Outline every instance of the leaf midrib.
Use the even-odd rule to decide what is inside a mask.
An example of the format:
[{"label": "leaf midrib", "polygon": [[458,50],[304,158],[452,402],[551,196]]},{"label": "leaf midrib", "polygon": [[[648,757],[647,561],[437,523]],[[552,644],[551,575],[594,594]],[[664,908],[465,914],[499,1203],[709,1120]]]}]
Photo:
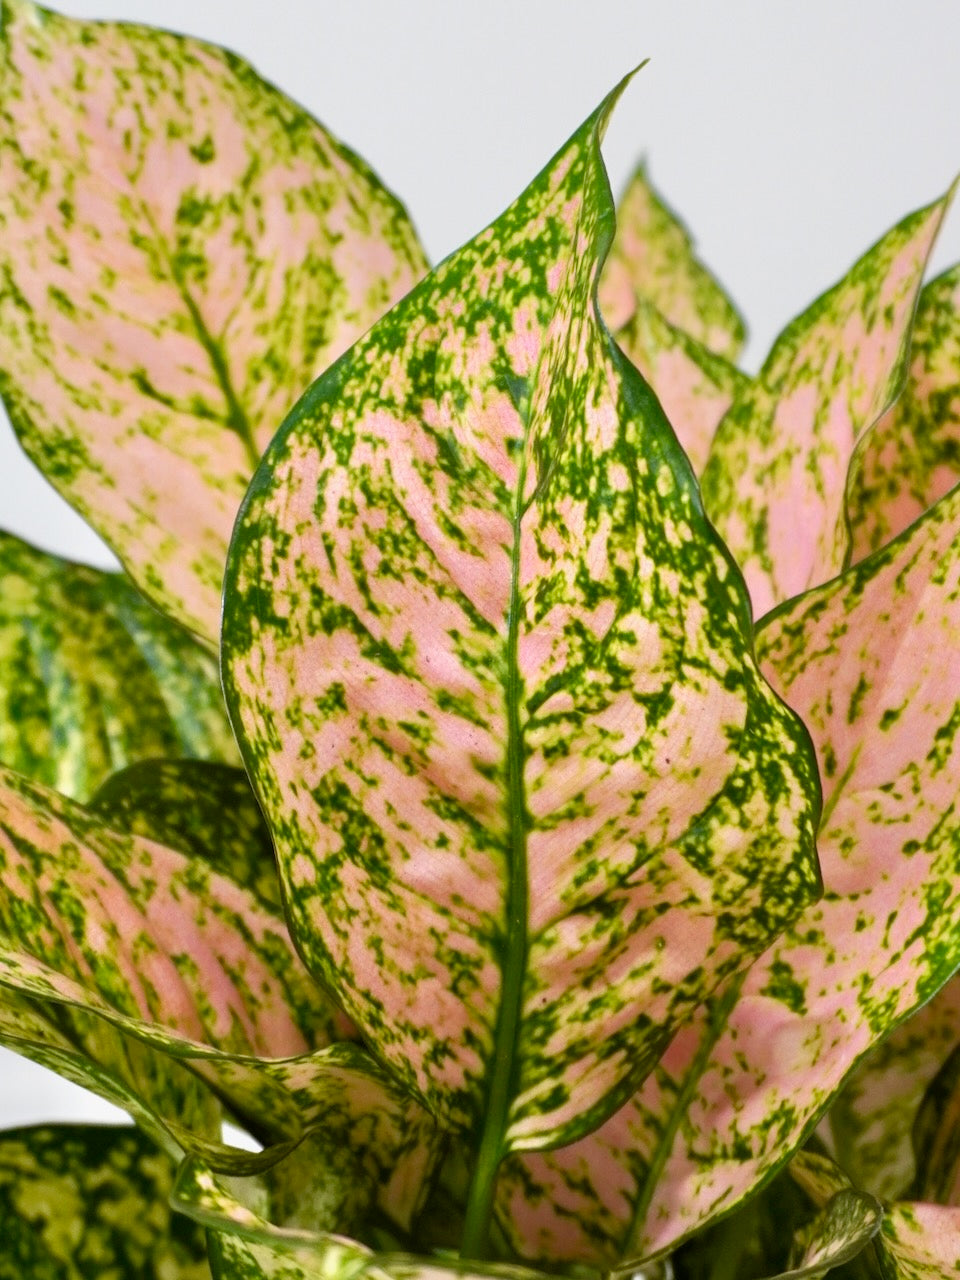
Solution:
[{"label": "leaf midrib", "polygon": [[528,952],[528,905],[527,836],[529,827],[524,780],[525,749],[520,718],[521,678],[518,659],[520,615],[520,555],[528,454],[526,439],[519,467],[512,520],[511,578],[504,690],[507,718],[507,756],[508,861],[505,900],[506,928],[501,968],[502,982],[477,1159],[468,1198],[461,1259],[484,1257],[499,1166],[504,1154],[504,1142],[515,1088],[519,1038]]}]

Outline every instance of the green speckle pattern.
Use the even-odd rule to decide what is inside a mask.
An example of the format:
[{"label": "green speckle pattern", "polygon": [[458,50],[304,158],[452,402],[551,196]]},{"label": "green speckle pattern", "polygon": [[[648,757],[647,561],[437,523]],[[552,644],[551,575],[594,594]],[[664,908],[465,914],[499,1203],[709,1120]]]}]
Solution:
[{"label": "green speckle pattern", "polygon": [[[176,1061],[180,1058],[270,1140],[299,1135],[314,1077],[326,1069],[305,1056],[353,1029],[316,987],[295,956],[281,915],[224,873],[156,842],[117,832],[77,805],[3,771],[0,780],[0,985],[37,1014],[32,1033],[13,1008],[0,1019],[0,1037],[18,1049],[22,1040],[45,1042],[44,1019],[54,1032],[52,1048],[80,1051],[169,1124],[204,1124],[204,1090],[191,1100],[190,1076]],[[291,1059],[288,1067],[257,1059]]]},{"label": "green speckle pattern", "polygon": [[854,265],[848,274],[791,323],[777,339],[756,380],[739,393],[716,431],[702,481],[705,508],[744,573],[757,619],[778,604],[836,575],[849,560],[850,532],[845,515],[847,470],[858,440],[891,405],[902,388],[907,368],[913,315],[925,265],[949,200],[949,195],[901,221]]},{"label": "green speckle pattern", "polygon": [[175,1173],[169,1158],[136,1130],[112,1127],[60,1125],[13,1130],[0,1134],[0,1280],[134,1280],[210,1280],[203,1233],[185,1217],[172,1213],[168,1203]]},{"label": "green speckle pattern", "polygon": [[617,231],[601,276],[599,294],[601,311],[612,332],[629,353],[621,333],[642,301],[649,302],[670,325],[691,337],[700,347],[731,362],[737,359],[747,333],[744,323],[734,304],[709,270],[697,258],[692,237],[682,222],[654,188],[644,165],[639,166],[629,181],[617,205]]},{"label": "green speckle pattern", "polygon": [[8,534],[0,533],[0,762],[75,799],[87,799],[107,775],[135,761],[160,756],[182,756],[237,763],[237,750],[223,704],[216,661],[184,631],[155,611],[123,575],[103,572],[49,555]]},{"label": "green speckle pattern", "polygon": [[912,333],[908,379],[902,395],[864,438],[853,456],[847,487],[847,507],[852,559],[856,562],[900,533],[960,480],[960,267],[955,267],[924,286],[921,292]]},{"label": "green speckle pattern", "polygon": [[111,776],[85,806],[111,828],[148,838],[184,852],[253,892],[268,909],[280,913],[280,891],[271,837],[244,771],[232,766],[191,760],[146,760]]},{"label": "green speckle pattern", "polygon": [[615,334],[618,344],[638,368],[656,395],[695,473],[702,474],[717,427],[734,400],[744,395],[750,379],[722,356],[715,354],[682,330],[674,326],[646,299],[639,298],[630,320]]},{"label": "green speckle pattern", "polygon": [[277,847],[293,933],[312,972],[341,991],[345,1007],[376,1050],[444,1123],[473,1133],[486,1177],[506,1151],[568,1142],[598,1124],[647,1072],[699,999],[758,952],[820,891],[812,834],[819,792],[806,733],[758,676],[743,582],[704,518],[690,468],[649,389],[612,342],[592,298],[614,225],[598,141],[613,98],[583,125],[505,215],[442,264],[312,387],[270,446],[241,513],[228,561],[222,651],[228,704]]},{"label": "green speckle pattern", "polygon": [[140,26],[70,21],[23,0],[0,3],[0,392],[22,444],[47,477],[111,545],[147,596],[212,645],[218,637],[222,570],[232,524],[253,467],[288,409],[309,383],[423,274],[426,263],[406,214],[360,160],[241,59],[212,45]]}]

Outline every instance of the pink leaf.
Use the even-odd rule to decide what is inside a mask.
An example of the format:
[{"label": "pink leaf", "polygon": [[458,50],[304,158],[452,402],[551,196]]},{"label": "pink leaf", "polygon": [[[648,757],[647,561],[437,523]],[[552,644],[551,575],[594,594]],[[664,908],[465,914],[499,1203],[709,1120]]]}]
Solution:
[{"label": "pink leaf", "polygon": [[287,410],[310,381],[414,283],[426,265],[405,213],[362,163],[241,59],[211,45],[139,26],[71,21],[21,0],[0,4],[0,387],[15,428],[32,459],[112,546],[145,593],[211,644],[218,634],[221,578],[230,531],[252,470]]},{"label": "pink leaf", "polygon": [[702,480],[705,508],[743,571],[758,618],[776,604],[828,579],[841,570],[850,554],[845,507],[846,474],[858,440],[890,406],[902,387],[908,357],[911,323],[923,271],[950,195],[898,223],[844,277],[782,332],[756,379],[737,397],[717,431]]}]

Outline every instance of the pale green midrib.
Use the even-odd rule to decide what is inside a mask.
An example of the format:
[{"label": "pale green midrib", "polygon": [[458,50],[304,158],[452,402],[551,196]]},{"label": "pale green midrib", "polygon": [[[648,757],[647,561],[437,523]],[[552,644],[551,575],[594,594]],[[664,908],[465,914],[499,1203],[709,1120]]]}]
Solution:
[{"label": "pale green midrib", "polygon": [[830,795],[823,806],[818,825],[818,831],[823,832],[839,801],[855,769],[861,749],[862,744],[858,744],[854,749],[850,759],[843,773],[838,779]]},{"label": "pale green midrib", "polygon": [[167,265],[170,275],[195,327],[198,339],[211,363],[214,375],[226,402],[227,410],[226,427],[240,439],[253,472],[258,468],[261,456],[250,421],[234,390],[225,359],[218,343],[209,330],[202,314],[172,256],[167,250],[165,242],[145,202],[141,200],[139,203]]},{"label": "pale green midrib", "polygon": [[521,528],[528,452],[525,447],[518,478],[513,517],[513,535],[506,671],[504,686],[507,715],[507,791],[509,834],[509,858],[506,892],[506,932],[501,993],[493,1044],[481,1138],[468,1197],[461,1257],[479,1259],[485,1255],[496,1183],[513,1095],[528,948],[527,818],[524,779],[524,746],[519,710],[521,687],[518,659],[520,599],[519,585]]}]

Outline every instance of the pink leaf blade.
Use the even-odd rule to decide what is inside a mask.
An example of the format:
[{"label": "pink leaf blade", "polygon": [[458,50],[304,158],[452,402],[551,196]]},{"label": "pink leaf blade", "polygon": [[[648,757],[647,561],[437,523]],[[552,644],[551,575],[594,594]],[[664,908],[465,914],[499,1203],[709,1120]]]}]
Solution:
[{"label": "pink leaf blade", "polygon": [[147,595],[212,645],[218,634],[222,569],[235,512],[264,446],[302,389],[419,278],[426,264],[406,215],[367,169],[310,117],[234,55],[201,42],[133,25],[73,22],[21,0],[5,0],[0,16],[3,141],[0,145],[0,389],[26,452],[109,544]]},{"label": "pink leaf blade", "polygon": [[818,842],[825,891],[746,972],[741,994],[716,1033],[706,1005],[679,1031],[658,1066],[627,1103],[591,1136],[548,1155],[528,1156],[502,1179],[499,1213],[514,1239],[574,1257],[591,1247],[584,1223],[604,1241],[604,1249],[640,1259],[670,1248],[709,1221],[731,1210],[772,1174],[811,1131],[851,1071],[874,1045],[944,987],[960,960],[960,931],[957,737],[960,681],[954,638],[960,609],[960,489],[954,489],[896,541],[836,579],[774,612],[757,634],[762,667],[811,729],[824,783],[824,806]]},{"label": "pink leaf blade", "polygon": [[620,342],[622,328],[629,325],[640,300],[650,303],[671,324],[710,351],[731,361],[736,359],[745,338],[745,325],[738,311],[714,276],[697,258],[692,237],[686,227],[655,190],[643,164],[633,174],[617,206],[617,232],[599,284],[600,311]]},{"label": "pink leaf blade", "polygon": [[952,192],[896,225],[835,285],[782,332],[758,376],[734,402],[717,431],[703,475],[705,507],[747,579],[756,616],[839,573],[849,556],[845,489],[848,469],[858,440],[893,403],[905,379],[913,314],[925,266]]},{"label": "pink leaf blade", "polygon": [[736,397],[743,394],[750,379],[721,356],[714,353],[668,321],[646,299],[638,298],[633,316],[615,335],[619,345],[637,367],[657,396],[670,423],[696,474],[701,474],[709,456],[710,447],[718,425]]},{"label": "pink leaf blade", "polygon": [[960,267],[956,267],[927,284],[921,293],[913,328],[908,379],[903,394],[862,439],[853,456],[847,486],[847,510],[852,539],[851,556],[855,563],[903,531],[960,480]]},{"label": "pink leaf blade", "polygon": [[384,1059],[446,1124],[484,1134],[494,1166],[506,1151],[566,1142],[604,1119],[704,995],[758,952],[820,889],[811,836],[818,790],[805,734],[754,668],[744,588],[704,518],[689,467],[648,388],[611,342],[593,307],[593,286],[610,238],[611,209],[597,144],[611,97],[501,218],[432,273],[308,392],[271,445],[241,513],[228,564],[222,651],[228,703],[276,843],[292,930],[313,972],[342,991],[346,1010]]}]

